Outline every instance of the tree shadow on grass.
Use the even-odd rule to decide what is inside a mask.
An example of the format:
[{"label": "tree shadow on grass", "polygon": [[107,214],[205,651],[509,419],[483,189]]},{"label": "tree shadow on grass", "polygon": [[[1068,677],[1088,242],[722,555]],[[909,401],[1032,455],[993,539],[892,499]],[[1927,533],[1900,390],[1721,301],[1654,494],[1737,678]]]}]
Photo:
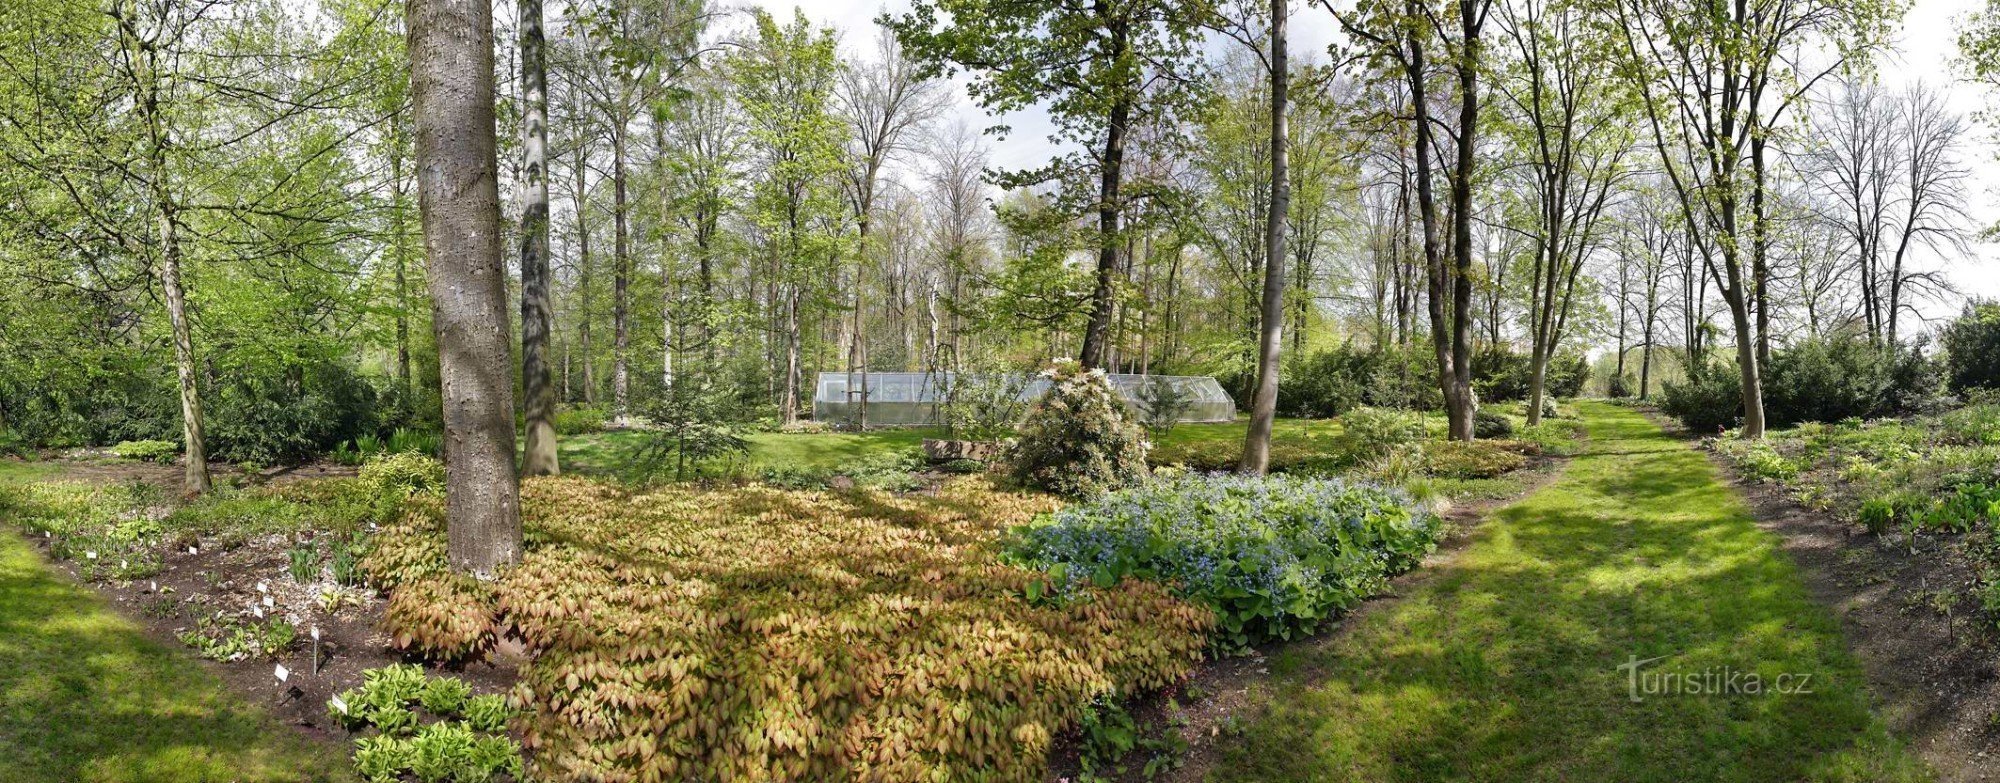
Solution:
[{"label": "tree shadow on grass", "polygon": [[12,782],[141,781],[151,783],[210,781],[322,781],[351,779],[345,760],[273,721],[261,711],[240,701],[184,651],[159,644],[105,607],[95,595],[50,573],[32,550],[11,533],[0,533],[0,760],[0,778]]},{"label": "tree shadow on grass", "polygon": [[[1678,781],[1915,780],[1924,774],[1870,713],[1859,668],[1848,654],[1834,619],[1811,601],[1793,568],[1698,455],[1629,413],[1592,405],[1593,451],[1571,462],[1557,482],[1495,515],[1481,540],[1417,589],[1325,641],[1280,652],[1264,710],[1211,777],[1218,780],[1407,781]],[[1777,693],[1780,674],[1791,691]]]}]

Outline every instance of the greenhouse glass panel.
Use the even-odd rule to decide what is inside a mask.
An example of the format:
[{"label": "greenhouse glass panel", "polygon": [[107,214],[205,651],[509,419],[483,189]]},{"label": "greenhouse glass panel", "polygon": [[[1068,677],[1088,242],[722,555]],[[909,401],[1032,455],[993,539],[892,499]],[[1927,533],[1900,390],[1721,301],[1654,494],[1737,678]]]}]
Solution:
[{"label": "greenhouse glass panel", "polygon": [[[922,426],[940,424],[939,407],[951,397],[953,384],[961,383],[985,389],[1018,387],[1021,401],[1030,402],[1045,394],[1050,382],[1040,377],[961,375],[950,373],[873,372],[869,373],[823,372],[816,377],[813,419],[838,425],[855,421],[865,389],[869,426]],[[1229,422],[1237,416],[1233,401],[1213,377],[1122,374],[1107,376],[1117,394],[1136,410],[1147,410],[1146,399],[1163,399],[1168,389],[1183,401],[1179,422]]]}]

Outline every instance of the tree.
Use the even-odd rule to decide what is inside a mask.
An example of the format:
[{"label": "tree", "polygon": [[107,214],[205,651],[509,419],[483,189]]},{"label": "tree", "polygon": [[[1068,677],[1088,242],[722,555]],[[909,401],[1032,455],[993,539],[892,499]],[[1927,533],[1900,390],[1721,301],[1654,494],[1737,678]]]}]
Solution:
[{"label": "tree", "polygon": [[802,368],[801,311],[826,270],[843,252],[847,226],[840,206],[836,178],[842,170],[842,126],[831,110],[838,63],[832,31],[815,29],[799,11],[790,25],[780,26],[767,12],[754,12],[757,37],[731,59],[731,74],[745,113],[760,172],[753,190],[752,219],[767,236],[766,246],[772,266],[767,281],[782,319],[781,330],[785,343],[780,416],[785,425],[795,422],[799,415]]},{"label": "tree", "polygon": [[1541,422],[1548,365],[1566,331],[1584,265],[1599,243],[1599,220],[1617,185],[1626,175],[1623,164],[1633,139],[1624,131],[1628,119],[1622,97],[1590,78],[1590,69],[1604,59],[1603,47],[1593,38],[1584,8],[1567,0],[1513,0],[1501,3],[1500,25],[1514,44],[1508,66],[1495,85],[1510,106],[1517,145],[1524,148],[1536,213],[1525,227],[1535,249],[1530,268],[1530,382],[1527,420],[1530,425]]},{"label": "tree", "polygon": [[552,330],[549,245],[548,114],[547,74],[542,0],[518,0],[524,118],[522,209],[520,244],[523,388],[526,441],[521,472],[530,476],[555,475],[559,470],[555,423],[556,392],[548,345]]},{"label": "tree", "polygon": [[445,432],[448,556],[454,566],[482,576],[519,559],[522,543],[515,450],[506,291],[501,253],[491,0],[412,0],[407,9],[419,195],[441,371]]},{"label": "tree", "polygon": [[1276,411],[1283,332],[1287,218],[1290,208],[1290,173],[1288,167],[1288,101],[1290,70],[1287,47],[1288,0],[1271,0],[1267,70],[1270,88],[1270,198],[1268,204],[1267,230],[1256,385],[1253,396],[1251,418],[1239,471],[1262,476],[1268,469],[1271,437]]},{"label": "tree", "polygon": [[[1471,441],[1476,403],[1471,386],[1471,322],[1473,234],[1473,194],[1478,167],[1477,150],[1481,111],[1479,77],[1485,69],[1482,35],[1491,7],[1491,0],[1451,0],[1442,14],[1418,0],[1400,3],[1368,1],[1350,13],[1336,15],[1344,28],[1367,45],[1372,59],[1389,68],[1407,86],[1411,116],[1414,195],[1422,229],[1428,315],[1432,342],[1452,439]],[[1431,53],[1440,47],[1453,82],[1447,95],[1457,102],[1457,114],[1447,126],[1431,117]],[[1433,169],[1442,166],[1448,189],[1448,200],[1441,205],[1435,193]],[[1438,126],[1450,128],[1449,139],[1438,138]]]},{"label": "tree", "polygon": [[1876,0],[1736,0],[1710,14],[1687,14],[1684,5],[1667,0],[1613,0],[1613,20],[1622,37],[1621,70],[1638,93],[1658,159],[1676,197],[1688,239],[1729,310],[1735,334],[1745,437],[1761,438],[1765,430],[1760,363],[1768,351],[1766,284],[1766,144],[1781,118],[1821,80],[1842,66],[1841,58],[1823,70],[1799,71],[1802,47],[1828,39],[1843,56],[1866,52],[1880,40],[1897,5]]},{"label": "tree", "polygon": [[1124,236],[1119,228],[1130,196],[1123,191],[1128,142],[1137,127],[1149,124],[1165,127],[1197,106],[1199,23],[1207,20],[1205,5],[1167,0],[1104,0],[1091,4],[1018,3],[1011,0],[919,0],[907,14],[879,18],[933,77],[961,69],[972,76],[967,88],[976,103],[996,114],[1045,103],[1058,140],[1092,147],[1091,155],[1070,154],[1041,169],[1008,173],[1000,182],[1010,187],[1062,181],[1065,210],[1093,211],[1097,218],[1097,261],[1090,313],[1078,358],[1087,367],[1105,367]]},{"label": "tree", "polygon": [[[878,39],[877,62],[843,68],[837,94],[848,129],[850,167],[846,183],[855,214],[857,252],[852,284],[852,307],[847,356],[847,392],[850,403],[859,396],[857,427],[867,427],[868,395],[864,289],[871,226],[883,168],[893,156],[905,151],[912,134],[941,113],[947,106],[941,83],[924,77],[918,64],[906,57],[893,34],[884,28]],[[854,384],[857,367],[860,372],[860,385]]]}]

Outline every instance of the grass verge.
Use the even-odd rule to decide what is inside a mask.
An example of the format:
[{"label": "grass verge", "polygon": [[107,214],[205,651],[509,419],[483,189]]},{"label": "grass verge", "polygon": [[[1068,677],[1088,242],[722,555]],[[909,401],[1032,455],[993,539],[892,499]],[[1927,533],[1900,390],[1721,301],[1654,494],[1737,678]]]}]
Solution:
[{"label": "grass verge", "polygon": [[[1811,601],[1793,565],[1698,453],[1628,409],[1584,403],[1591,444],[1554,483],[1498,513],[1473,545],[1401,599],[1360,615],[1346,632],[1277,653],[1240,738],[1209,775],[1217,781],[1891,781],[1927,780],[1929,775],[1870,711],[1861,669],[1849,654],[1833,616]],[[1733,686],[1709,683],[1709,674],[1740,673]],[[1783,674],[1792,692],[1775,692]],[[1685,675],[1676,687],[1664,675]]]},{"label": "grass verge", "polygon": [[243,703],[183,651],[155,643],[132,623],[114,614],[96,595],[49,572],[35,551],[12,533],[0,532],[0,760],[0,779],[12,783],[199,783],[231,781],[349,781],[344,758],[271,721],[263,711]]}]

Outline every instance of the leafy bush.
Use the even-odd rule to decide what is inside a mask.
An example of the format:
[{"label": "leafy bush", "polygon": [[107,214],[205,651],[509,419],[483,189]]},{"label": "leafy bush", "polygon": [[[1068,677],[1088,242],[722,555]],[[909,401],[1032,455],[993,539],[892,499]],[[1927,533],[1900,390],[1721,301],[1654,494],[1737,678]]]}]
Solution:
[{"label": "leafy bush", "polygon": [[[1434,360],[1423,350],[1406,350],[1394,348],[1359,348],[1349,344],[1293,358],[1282,367],[1278,409],[1282,415],[1305,418],[1335,418],[1359,406],[1416,409],[1437,407],[1440,393],[1435,384]],[[1248,383],[1226,382],[1224,388],[1236,391],[1249,388]],[[1248,408],[1248,399],[1237,399],[1239,408]]]},{"label": "leafy bush", "polygon": [[1129,417],[1129,411],[1101,370],[1083,370],[1073,362],[1059,362],[1043,374],[1050,379],[1050,389],[1032,406],[1017,438],[1008,448],[1004,459],[1015,481],[1064,496],[1079,497],[1133,483],[1145,477],[1147,445],[1143,430]]},{"label": "leafy bush", "polygon": [[116,456],[123,459],[161,463],[169,463],[175,461],[181,455],[182,447],[178,442],[162,440],[141,440],[139,441],[123,441],[113,446],[110,450]]},{"label": "leafy bush", "polygon": [[1414,412],[1365,407],[1354,409],[1340,419],[1342,430],[1339,436],[1337,450],[1347,464],[1355,465],[1385,456],[1395,451],[1409,449],[1420,449],[1426,436],[1423,418]]},{"label": "leafy bush", "polygon": [[1585,431],[1581,422],[1570,420],[1547,419],[1535,425],[1522,427],[1517,433],[1516,439],[1532,448],[1537,453],[1555,455],[1571,455],[1577,453],[1581,447],[1578,439]]},{"label": "leafy bush", "polygon": [[1442,441],[1428,444],[1424,450],[1426,472],[1434,476],[1459,479],[1480,479],[1493,478],[1520,469],[1526,465],[1526,456],[1489,441]]},{"label": "leafy bush", "polygon": [[1799,471],[1799,466],[1780,454],[1769,442],[1763,441],[1750,442],[1740,453],[1735,455],[1736,466],[1748,476],[1759,481],[1784,483],[1795,477]]},{"label": "leafy bush", "polygon": [[306,461],[377,427],[376,408],[377,392],[349,366],[339,361],[314,361],[265,371],[247,370],[230,375],[212,394],[207,443],[211,456],[228,461],[266,465],[291,464]]},{"label": "leafy bush", "polygon": [[1944,356],[1945,374],[1949,387],[1956,392],[1977,388],[2000,388],[2000,303],[1989,301],[1974,301],[1968,303],[1961,315],[1942,330],[1941,340]]},{"label": "leafy bush", "polygon": [[1939,424],[1943,439],[1948,442],[1963,445],[2000,445],[2000,402],[1980,401],[1969,404],[1946,413],[1940,418]]},{"label": "leafy bush", "polygon": [[1475,438],[1482,439],[1504,439],[1512,436],[1514,432],[1514,425],[1508,417],[1499,413],[1482,408],[1475,412],[1473,428]]},{"label": "leafy bush", "polygon": [[1777,426],[1807,421],[1831,422],[1851,417],[1870,418],[1888,413],[1895,366],[1895,351],[1873,345],[1865,337],[1852,335],[1808,340],[1774,351],[1763,378],[1764,406],[1767,423]]},{"label": "leafy bush", "polygon": [[1683,382],[1663,383],[1659,399],[1660,411],[1678,421],[1691,432],[1702,434],[1713,433],[1736,426],[1741,417],[1742,405],[1741,377],[1733,365],[1713,366],[1695,371]]},{"label": "leafy bush", "polygon": [[442,494],[445,487],[445,470],[441,461],[419,453],[404,452],[385,455],[367,461],[357,473],[360,480],[384,495],[404,497]]},{"label": "leafy bush", "polygon": [[[1471,370],[1474,388],[1480,400],[1486,402],[1526,400],[1532,392],[1532,357],[1525,353],[1517,353],[1505,345],[1491,345],[1474,353]],[[1544,397],[1573,397],[1580,394],[1589,377],[1588,359],[1582,354],[1558,354],[1550,358],[1545,369],[1544,380]]]},{"label": "leafy bush", "polygon": [[1106,589],[1129,577],[1160,583],[1215,610],[1217,644],[1231,648],[1308,633],[1384,587],[1388,576],[1413,568],[1435,545],[1441,529],[1437,518],[1413,505],[1400,491],[1330,479],[1261,478],[1216,474],[1158,482],[1106,494],[1093,501],[1066,508],[1018,531],[1008,550],[1013,559],[1047,573],[1047,587],[1031,587],[1028,598],[1071,596],[1087,585]]},{"label": "leafy bush", "polygon": [[574,406],[559,409],[556,414],[554,423],[557,433],[562,436],[575,436],[600,432],[604,430],[610,417],[608,410],[601,406]]},{"label": "leafy bush", "polygon": [[[531,652],[516,692],[531,709],[515,727],[536,750],[538,767],[593,780],[1041,780],[1052,736],[1075,726],[1086,704],[1105,693],[1127,695],[1177,682],[1198,661],[1214,616],[1153,584],[1130,580],[1063,607],[1020,601],[1037,573],[1000,562],[993,541],[999,533],[1057,505],[1046,495],[997,492],[981,478],[965,476],[924,494],[787,492],[759,486],[708,488],[678,484],[636,489],[573,478],[531,479],[522,483],[526,546],[521,563],[494,581],[494,622],[517,632]],[[442,569],[444,532],[435,501],[425,500],[376,538],[372,574],[424,575]],[[480,604],[458,602],[457,613],[481,614]]]}]

